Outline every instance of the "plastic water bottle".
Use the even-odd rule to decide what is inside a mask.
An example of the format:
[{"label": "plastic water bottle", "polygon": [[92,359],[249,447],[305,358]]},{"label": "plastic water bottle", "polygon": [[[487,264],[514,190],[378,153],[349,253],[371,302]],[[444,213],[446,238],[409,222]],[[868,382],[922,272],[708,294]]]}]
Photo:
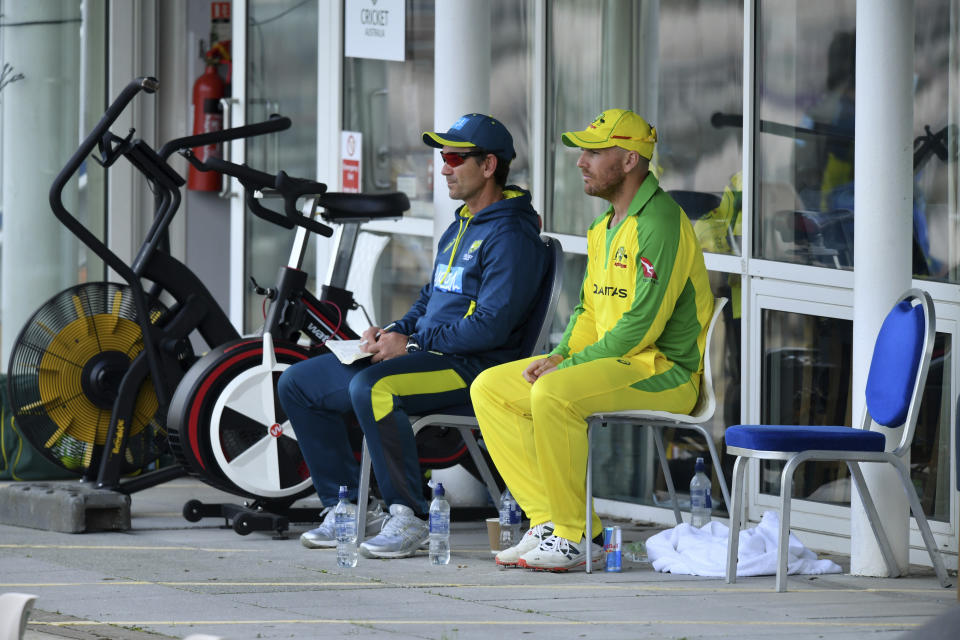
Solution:
[{"label": "plastic water bottle", "polygon": [[711,498],[711,479],[706,475],[703,457],[697,457],[695,465],[695,474],[690,484],[691,516],[691,525],[698,528],[702,527],[711,520],[712,505]]},{"label": "plastic water bottle", "polygon": [[507,487],[502,494],[499,503],[499,517],[500,531],[499,548],[502,550],[512,547],[519,543],[521,534],[520,530],[521,526],[521,511],[519,506]]},{"label": "plastic water bottle", "polygon": [[450,525],[450,506],[445,497],[445,493],[442,483],[437,483],[429,510],[429,556],[431,564],[440,565],[447,565],[450,560],[450,545],[449,541]]},{"label": "plastic water bottle", "polygon": [[358,540],[356,524],[356,507],[347,500],[347,485],[341,485],[339,489],[339,501],[334,510],[334,526],[337,542],[337,562],[339,567],[345,567],[349,568],[356,567],[358,560]]}]

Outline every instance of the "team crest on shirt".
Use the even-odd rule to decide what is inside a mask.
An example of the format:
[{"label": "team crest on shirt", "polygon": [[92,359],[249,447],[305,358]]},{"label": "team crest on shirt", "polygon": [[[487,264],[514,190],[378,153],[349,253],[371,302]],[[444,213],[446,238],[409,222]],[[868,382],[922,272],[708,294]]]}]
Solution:
[{"label": "team crest on shirt", "polygon": [[645,257],[641,257],[640,261],[644,279],[645,278],[653,280],[659,279],[652,263]]},{"label": "team crest on shirt", "polygon": [[627,258],[625,248],[622,246],[617,249],[614,257],[613,266],[621,268],[627,268]]},{"label": "team crest on shirt", "polygon": [[462,259],[465,261],[469,261],[473,259],[475,253],[480,247],[484,239],[480,239],[473,242],[470,246],[468,250],[464,255]]}]

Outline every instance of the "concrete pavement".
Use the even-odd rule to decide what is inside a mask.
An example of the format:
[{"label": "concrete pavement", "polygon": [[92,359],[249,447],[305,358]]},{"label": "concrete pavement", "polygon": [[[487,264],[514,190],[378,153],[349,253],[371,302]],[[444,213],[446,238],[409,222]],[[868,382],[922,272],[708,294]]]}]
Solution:
[{"label": "concrete pavement", "polygon": [[[334,551],[304,549],[296,538],[307,526],[294,524],[286,541],[258,532],[242,537],[213,518],[190,524],[180,515],[184,502],[194,498],[209,502],[238,500],[192,479],[178,479],[132,495],[132,531],[69,534],[0,525],[0,593],[15,591],[39,595],[25,637],[31,640],[58,638],[144,640],[204,633],[232,640],[260,638],[426,638],[444,640],[499,637],[610,638],[903,638],[922,631],[926,639],[934,638],[937,627],[957,637],[957,590],[940,588],[932,570],[920,568],[907,578],[889,579],[836,575],[791,577],[787,594],[773,592],[774,577],[746,578],[731,586],[721,580],[656,573],[649,566],[624,562],[624,573],[558,574],[498,569],[492,562],[483,521],[453,523],[451,564],[439,567],[430,565],[424,551],[415,558],[385,561],[362,559],[355,569],[338,569]],[[645,538],[657,529],[622,521],[625,542]],[[830,556],[847,570],[848,558]]]}]

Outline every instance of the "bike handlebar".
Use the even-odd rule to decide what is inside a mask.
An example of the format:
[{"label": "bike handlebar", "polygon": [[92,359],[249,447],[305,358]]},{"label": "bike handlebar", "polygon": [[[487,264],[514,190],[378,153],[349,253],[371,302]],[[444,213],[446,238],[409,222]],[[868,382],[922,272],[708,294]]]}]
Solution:
[{"label": "bike handlebar", "polygon": [[[188,148],[180,152],[191,165],[201,171],[216,171],[237,178],[247,191],[246,198],[247,205],[255,215],[267,221],[289,229],[296,225],[329,238],[334,232],[329,226],[301,214],[296,207],[297,198],[313,195],[318,196],[326,192],[327,188],[323,183],[292,177],[281,171],[274,175],[212,156],[201,162]],[[268,189],[273,189],[280,193],[284,201],[284,215],[265,207],[256,200],[255,191],[262,191]]]},{"label": "bike handlebar", "polygon": [[110,250],[72,215],[63,204],[62,195],[65,185],[79,169],[87,157],[97,146],[102,138],[135,96],[142,91],[153,94],[159,87],[159,82],[153,77],[140,77],[131,81],[108,108],[101,118],[54,179],[49,194],[49,202],[55,216],[86,245],[94,249],[108,265],[129,282],[136,277],[128,265]]},{"label": "bike handlebar", "polygon": [[165,160],[177,150],[195,147],[238,139],[257,136],[285,130],[291,127],[291,121],[288,117],[272,114],[266,121],[238,127],[178,138],[167,142],[158,150],[158,155]]}]

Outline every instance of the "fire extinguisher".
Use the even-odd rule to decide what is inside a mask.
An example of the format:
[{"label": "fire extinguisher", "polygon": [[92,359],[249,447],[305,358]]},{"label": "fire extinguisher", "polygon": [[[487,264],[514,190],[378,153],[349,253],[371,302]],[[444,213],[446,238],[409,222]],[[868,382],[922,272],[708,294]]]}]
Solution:
[{"label": "fire extinguisher", "polygon": [[[220,100],[224,95],[225,85],[217,71],[216,65],[212,62],[207,64],[205,71],[195,82],[193,88],[193,135],[219,131],[223,128],[223,115]],[[221,186],[221,174],[213,171],[199,171],[191,165],[189,169],[187,186],[189,190],[208,191],[219,191]],[[206,161],[210,157],[221,157],[218,143],[193,148],[194,155],[201,161]]]}]

